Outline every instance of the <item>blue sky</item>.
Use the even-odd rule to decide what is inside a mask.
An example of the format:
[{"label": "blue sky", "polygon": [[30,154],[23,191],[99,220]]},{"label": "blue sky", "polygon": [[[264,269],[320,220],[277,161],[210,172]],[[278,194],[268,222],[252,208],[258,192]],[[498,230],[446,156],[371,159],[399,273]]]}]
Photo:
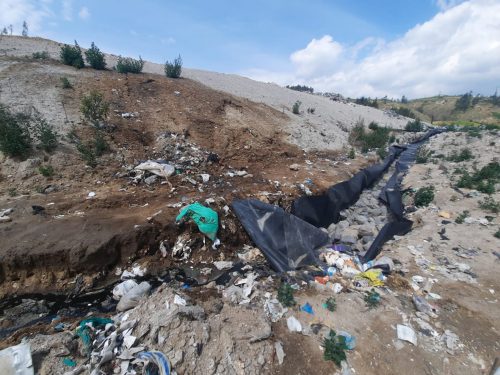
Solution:
[{"label": "blue sky", "polygon": [[[31,35],[37,35],[63,42],[77,41],[85,48],[93,41],[105,52],[136,57],[140,55],[147,60],[162,63],[181,54],[186,67],[241,74],[255,79],[283,84],[299,83],[311,85],[321,91],[332,91],[351,96],[422,96],[443,93],[459,93],[471,90],[488,94],[500,85],[500,43],[500,0],[284,0],[210,0],[163,1],[157,0],[88,0],[0,0],[0,25],[14,24],[15,33],[20,33],[21,21],[27,18]],[[472,39],[473,35],[481,35],[481,40]]]}]

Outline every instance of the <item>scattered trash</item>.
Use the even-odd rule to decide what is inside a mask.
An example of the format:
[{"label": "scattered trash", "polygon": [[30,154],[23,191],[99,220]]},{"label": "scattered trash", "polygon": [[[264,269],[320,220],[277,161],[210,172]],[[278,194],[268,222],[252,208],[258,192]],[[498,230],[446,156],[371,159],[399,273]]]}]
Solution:
[{"label": "scattered trash", "polygon": [[176,218],[176,222],[192,219],[197,225],[200,231],[213,241],[215,241],[218,229],[218,215],[215,211],[196,202],[183,208],[180,213]]},{"label": "scattered trash", "polygon": [[95,197],[96,195],[96,193],[94,192],[89,192],[87,196],[87,199],[91,199]]},{"label": "scattered trash", "polygon": [[156,351],[150,352],[141,352],[136,357],[144,363],[144,374],[171,375],[171,368],[170,363],[167,358],[162,352]]},{"label": "scattered trash", "polygon": [[289,316],[287,320],[287,325],[288,329],[292,332],[302,332],[302,326],[300,322],[293,316]]},{"label": "scattered trash", "polygon": [[70,367],[76,367],[77,364],[73,359],[69,358],[64,358],[63,360],[63,364]]},{"label": "scattered trash", "polygon": [[300,310],[312,315],[314,315],[314,312],[312,306],[308,303],[306,303],[300,307]]},{"label": "scattered trash", "polygon": [[119,311],[125,311],[137,306],[141,298],[145,296],[151,289],[151,285],[148,282],[144,281],[139,284],[135,286],[131,289],[125,294],[123,296],[118,303],[116,309]]},{"label": "scattered trash", "polygon": [[414,294],[412,298],[414,304],[418,312],[419,311],[425,313],[433,317],[436,317],[435,313],[437,309],[431,305],[422,297],[415,294]]},{"label": "scattered trash", "polygon": [[138,285],[134,280],[130,279],[128,279],[116,285],[113,289],[112,294],[113,292],[113,297],[117,300],[119,300],[131,290]]},{"label": "scattered trash", "polygon": [[397,324],[397,335],[398,339],[410,342],[411,343],[416,346],[417,346],[417,337],[415,331],[411,328],[405,325]]},{"label": "scattered trash", "polygon": [[175,173],[175,167],[171,165],[166,163],[162,163],[149,160],[138,165],[134,168],[136,171],[149,172],[153,174],[167,179]]},{"label": "scattered trash", "polygon": [[161,253],[164,258],[166,257],[168,253],[167,250],[168,243],[165,239],[164,241],[160,242],[159,249]]},{"label": "scattered trash", "polygon": [[28,344],[20,344],[18,345],[9,347],[0,351],[0,371],[3,374],[28,375],[33,375],[34,371],[31,354],[30,345]]},{"label": "scattered trash", "polygon": [[174,294],[174,299],[173,303],[176,305],[181,306],[185,306],[187,305],[187,301],[183,298],[176,294],[175,296]]},{"label": "scattered trash", "polygon": [[348,332],[342,331],[338,331],[336,335],[341,336],[345,338],[345,340],[344,341],[347,348],[347,349],[352,350],[356,347],[356,339],[352,334],[351,336]]},{"label": "scattered trash", "polygon": [[370,286],[382,286],[385,284],[382,280],[383,274],[382,276],[382,271],[379,269],[372,269],[367,271],[358,273],[355,277],[355,279],[359,280],[359,279],[363,278],[368,280]]},{"label": "scattered trash", "polygon": [[91,317],[80,321],[78,328],[76,330],[76,335],[80,337],[82,341],[84,347],[87,353],[89,354],[91,350],[92,334],[94,329],[96,328],[105,326],[107,324],[113,323],[112,319],[96,317]]},{"label": "scattered trash", "polygon": [[233,266],[233,262],[231,261],[216,261],[212,263],[214,264],[214,266],[219,270],[223,270],[232,268]]},{"label": "scattered trash", "polygon": [[177,239],[172,250],[172,257],[177,260],[185,260],[189,258],[191,254],[192,250],[190,246],[191,242],[191,240],[188,233],[182,233]]},{"label": "scattered trash", "polygon": [[288,310],[288,309],[281,304],[277,299],[267,299],[264,303],[264,309],[266,313],[270,318],[271,322],[276,322],[280,320]]}]

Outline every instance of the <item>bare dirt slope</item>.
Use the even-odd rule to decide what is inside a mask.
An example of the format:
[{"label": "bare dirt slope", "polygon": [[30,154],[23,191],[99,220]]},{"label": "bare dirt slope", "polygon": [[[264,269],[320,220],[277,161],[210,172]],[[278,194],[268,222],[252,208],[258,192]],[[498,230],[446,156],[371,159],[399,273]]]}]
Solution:
[{"label": "bare dirt slope", "polygon": [[[394,128],[402,128],[406,125],[408,118],[392,115],[387,112],[364,106],[331,101],[327,98],[286,89],[275,84],[260,82],[236,75],[212,72],[194,69],[183,68],[182,76],[194,80],[214,89],[270,106],[277,110],[286,114],[287,121],[285,130],[289,135],[288,140],[304,149],[322,149],[333,150],[342,148],[347,141],[348,131],[359,119],[363,119],[367,125],[372,121]],[[47,51],[52,58],[59,59],[60,44],[54,41],[38,38],[9,37],[0,38],[0,54],[15,56],[29,56],[34,52]],[[164,75],[164,65],[146,62],[144,72]],[[302,113],[298,116],[291,113],[293,104],[297,101],[302,102],[301,109]],[[111,55],[106,55],[108,66],[112,67],[116,64],[117,56]],[[309,108],[315,108],[314,114],[310,114],[305,111]]]}]

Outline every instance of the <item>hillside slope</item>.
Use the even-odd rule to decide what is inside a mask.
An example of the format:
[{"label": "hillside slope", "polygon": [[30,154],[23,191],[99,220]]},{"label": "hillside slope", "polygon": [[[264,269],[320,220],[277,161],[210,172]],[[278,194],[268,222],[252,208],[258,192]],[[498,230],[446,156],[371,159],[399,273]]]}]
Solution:
[{"label": "hillside slope", "polygon": [[[409,119],[401,116],[394,116],[389,113],[368,107],[331,101],[327,98],[290,90],[271,83],[263,83],[233,74],[227,74],[184,68],[182,76],[199,82],[213,89],[222,91],[260,103],[268,105],[289,116],[286,130],[289,135],[289,141],[306,150],[316,149],[333,150],[342,148],[346,143],[349,129],[360,119],[364,119],[365,123],[373,121],[394,128],[403,128]],[[17,56],[30,56],[34,52],[46,51],[50,54],[51,58],[58,59],[61,44],[50,40],[39,38],[30,38],[15,36],[0,37],[0,55]],[[144,68],[144,72],[163,75],[163,65],[146,62]],[[298,115],[292,114],[291,110],[293,105],[296,101],[300,101],[302,114]],[[107,54],[106,59],[109,68],[116,64],[117,56]],[[309,114],[305,111],[309,108],[315,108],[315,114]]]}]

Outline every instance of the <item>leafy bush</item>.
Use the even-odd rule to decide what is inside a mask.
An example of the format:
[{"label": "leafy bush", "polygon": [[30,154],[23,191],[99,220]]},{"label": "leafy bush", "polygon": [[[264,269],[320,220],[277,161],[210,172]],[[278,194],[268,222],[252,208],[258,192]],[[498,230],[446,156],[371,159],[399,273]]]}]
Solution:
[{"label": "leafy bush", "polygon": [[36,114],[33,119],[33,131],[35,135],[39,142],[39,147],[43,149],[44,151],[49,152],[53,151],[57,147],[58,143],[58,135],[54,130],[53,126],[48,123],[40,115]]},{"label": "leafy bush", "polygon": [[53,176],[54,172],[54,170],[52,166],[50,165],[46,165],[48,166],[40,166],[39,168],[39,172],[45,177],[49,177]]},{"label": "leafy bush", "polygon": [[388,153],[385,147],[382,147],[377,149],[377,154],[381,160],[385,159],[387,157]]},{"label": "leafy bush", "polygon": [[361,152],[365,153],[372,149],[379,149],[383,148],[385,152],[385,147],[388,143],[390,130],[387,128],[379,126],[375,123],[370,124],[372,131],[371,129],[368,133],[365,129],[363,120],[358,120],[349,135],[349,142],[353,145],[361,148]]},{"label": "leafy bush", "polygon": [[461,224],[464,222],[465,218],[469,217],[470,213],[468,210],[464,210],[461,214],[459,214],[455,220],[456,223]]},{"label": "leafy bush", "polygon": [[474,189],[487,194],[493,194],[495,191],[495,184],[500,181],[500,164],[497,162],[491,162],[479,170],[474,172],[472,175],[465,169],[457,169],[455,172],[462,175],[458,181],[456,186],[459,188],[463,188]]},{"label": "leafy bush", "polygon": [[75,40],[75,46],[65,45],[61,47],[60,56],[61,60],[65,65],[69,65],[79,69],[84,67],[84,63],[82,53],[80,48],[77,42]]},{"label": "leafy bush", "polygon": [[424,130],[424,126],[420,120],[421,119],[416,119],[416,120],[408,122],[405,127],[405,131],[412,132],[420,132]]},{"label": "leafy bush", "polygon": [[0,151],[9,156],[14,157],[23,157],[27,155],[31,149],[32,141],[29,131],[29,117],[26,115],[18,113],[13,113],[6,107],[0,104]]},{"label": "leafy bush", "polygon": [[84,96],[81,101],[80,109],[84,117],[95,125],[106,118],[109,111],[109,103],[105,101],[103,94],[97,91],[93,90],[89,94]]},{"label": "leafy bush", "polygon": [[322,345],[324,348],[324,359],[332,361],[338,366],[340,366],[342,361],[345,361],[347,357],[346,356],[345,350],[347,350],[346,340],[344,336],[338,336],[334,330],[330,330],[330,334],[325,339]]},{"label": "leafy bush", "polygon": [[432,152],[424,147],[421,147],[418,151],[416,155],[416,163],[419,164],[423,164],[427,163],[429,158]]},{"label": "leafy bush", "polygon": [[348,158],[350,159],[354,159],[356,156],[354,148],[351,148],[348,154]]},{"label": "leafy bush", "polygon": [[99,157],[103,155],[105,152],[109,151],[109,146],[105,139],[103,135],[100,131],[96,131],[94,142],[95,155]]},{"label": "leafy bush", "polygon": [[419,188],[415,194],[414,199],[415,206],[420,207],[428,206],[433,200],[434,198],[434,189],[433,185],[428,187]]},{"label": "leafy bush", "polygon": [[500,239],[500,231],[499,229],[496,233],[495,231],[494,237],[495,237]]},{"label": "leafy bush", "polygon": [[116,66],[116,70],[120,73],[131,73],[136,74],[141,73],[144,65],[144,62],[140,56],[138,60],[131,58],[124,58],[120,56],[118,59],[118,61]]},{"label": "leafy bush", "polygon": [[63,89],[68,89],[72,88],[72,84],[70,82],[67,77],[62,77],[60,78],[62,85]]},{"label": "leafy bush", "polygon": [[93,41],[91,44],[91,48],[86,51],[85,54],[87,63],[93,68],[97,70],[104,70],[106,66],[105,58],[104,55],[95,44]]},{"label": "leafy bush", "polygon": [[168,61],[166,61],[164,69],[164,71],[167,77],[172,78],[179,78],[181,74],[182,68],[182,59],[180,55],[172,62]]},{"label": "leafy bush", "polygon": [[296,303],[293,295],[294,291],[292,287],[287,283],[283,282],[280,286],[278,290],[278,300],[283,306],[288,307],[294,306]]},{"label": "leafy bush", "polygon": [[335,311],[337,306],[336,301],[337,300],[333,297],[329,297],[326,301],[325,303],[325,307],[331,312],[333,312]]},{"label": "leafy bush", "polygon": [[376,108],[380,108],[379,107],[377,99],[372,100],[372,99],[365,97],[360,97],[355,100],[355,103],[361,105],[368,106]]},{"label": "leafy bush", "polygon": [[93,148],[90,144],[87,144],[81,143],[77,145],[77,149],[80,153],[82,160],[84,160],[86,164],[92,168],[95,168],[97,165],[97,157]]},{"label": "leafy bush", "polygon": [[472,106],[472,93],[470,92],[463,95],[457,100],[455,104],[455,108],[456,110],[465,111],[470,107]]},{"label": "leafy bush", "polygon": [[299,101],[297,101],[293,104],[292,109],[292,113],[296,114],[296,115],[300,114],[300,108],[301,102]]},{"label": "leafy bush", "polygon": [[470,149],[466,148],[462,148],[459,154],[455,149],[446,160],[456,162],[461,162],[473,159],[474,157]]},{"label": "leafy bush", "polygon": [[379,127],[378,123],[377,123],[374,121],[370,122],[370,123],[368,127],[371,130],[377,130]]},{"label": "leafy bush", "polygon": [[392,107],[391,110],[400,115],[403,116],[415,119],[417,118],[414,112],[408,108],[400,106],[401,107]]},{"label": "leafy bush", "polygon": [[373,289],[370,290],[372,291],[366,293],[364,297],[364,300],[368,308],[371,309],[378,307],[380,304],[380,294]]},{"label": "leafy bush", "polygon": [[32,53],[32,58],[35,59],[39,59],[44,60],[49,59],[50,56],[49,55],[47,51],[42,51],[44,52],[36,52]]},{"label": "leafy bush", "polygon": [[314,91],[315,90],[311,87],[310,87],[303,85],[287,85],[286,88],[296,91],[303,92],[307,92],[312,94]]},{"label": "leafy bush", "polygon": [[500,212],[500,202],[495,201],[490,195],[489,197],[487,197],[483,200],[479,202],[479,207],[484,210],[490,211],[494,213],[496,213]]}]

